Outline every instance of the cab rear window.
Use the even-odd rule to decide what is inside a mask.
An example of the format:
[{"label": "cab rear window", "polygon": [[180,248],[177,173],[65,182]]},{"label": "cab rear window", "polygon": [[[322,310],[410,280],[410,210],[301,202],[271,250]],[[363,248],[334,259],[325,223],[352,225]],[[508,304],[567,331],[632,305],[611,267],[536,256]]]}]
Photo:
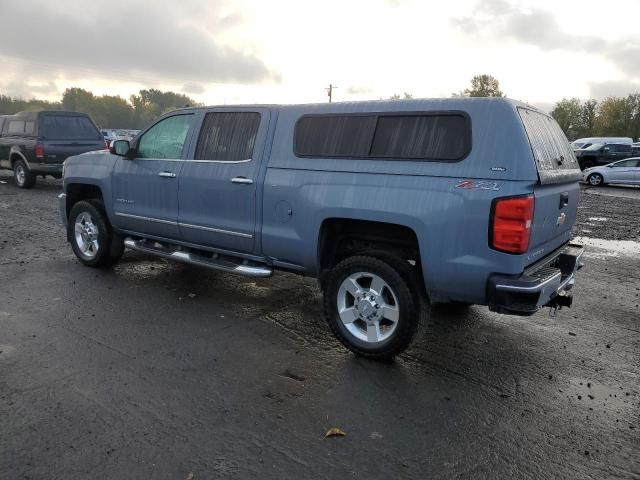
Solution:
[{"label": "cab rear window", "polygon": [[43,115],[40,124],[40,134],[46,138],[57,139],[102,139],[103,137],[89,118],[85,116],[59,115]]}]

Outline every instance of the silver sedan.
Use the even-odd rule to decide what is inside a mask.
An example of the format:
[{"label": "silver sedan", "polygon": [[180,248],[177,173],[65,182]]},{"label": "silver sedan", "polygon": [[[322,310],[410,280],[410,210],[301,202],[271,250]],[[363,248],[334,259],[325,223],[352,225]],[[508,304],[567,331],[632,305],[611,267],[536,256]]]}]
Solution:
[{"label": "silver sedan", "polygon": [[611,163],[603,166],[588,168],[583,171],[583,180],[593,186],[599,186],[610,183],[621,184],[627,184],[636,185],[640,184],[640,157],[635,157]]}]

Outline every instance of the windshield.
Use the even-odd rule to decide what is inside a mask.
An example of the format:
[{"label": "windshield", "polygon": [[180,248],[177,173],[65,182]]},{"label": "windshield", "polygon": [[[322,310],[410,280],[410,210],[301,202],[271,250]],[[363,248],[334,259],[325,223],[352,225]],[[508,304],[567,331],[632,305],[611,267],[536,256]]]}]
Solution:
[{"label": "windshield", "polygon": [[604,146],[604,144],[601,144],[597,143],[588,147],[586,150],[597,150]]}]

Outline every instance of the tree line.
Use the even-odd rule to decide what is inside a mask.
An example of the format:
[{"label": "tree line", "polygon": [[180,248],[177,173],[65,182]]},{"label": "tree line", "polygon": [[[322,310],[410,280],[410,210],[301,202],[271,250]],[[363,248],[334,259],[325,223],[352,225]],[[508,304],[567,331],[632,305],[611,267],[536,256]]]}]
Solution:
[{"label": "tree line", "polygon": [[[199,105],[196,101],[186,95],[168,91],[164,92],[156,89],[140,90],[138,94],[129,96],[128,101],[121,97],[108,95],[96,96],[92,92],[79,88],[69,88],[64,91],[61,101],[55,102],[35,99],[25,100],[0,94],[0,115],[11,114],[27,110],[57,110],[76,111],[89,114],[101,128],[115,128],[140,129],[165,112],[178,108]],[[565,98],[556,103],[551,113],[569,139],[574,140],[578,138],[600,136],[626,136],[635,139],[640,138],[640,92],[623,97],[609,97],[599,102],[593,99]],[[504,96],[497,79],[490,75],[475,75],[471,80],[470,87],[458,93],[452,93],[453,97],[500,97]],[[394,100],[414,98],[411,94],[406,92],[401,96],[395,93],[390,99]]]},{"label": "tree line", "polygon": [[140,129],[165,112],[178,108],[199,105],[196,101],[185,95],[169,91],[164,92],[156,89],[150,89],[140,90],[138,94],[131,95],[128,101],[121,97],[108,95],[96,96],[92,92],[79,88],[67,88],[63,93],[61,101],[55,102],[35,99],[27,100],[0,94],[0,115],[13,114],[22,111],[53,110],[75,111],[89,114],[100,128]]},{"label": "tree line", "polygon": [[599,102],[593,99],[583,101],[577,98],[565,98],[556,103],[551,113],[570,141],[578,138],[595,137],[630,137],[634,139],[640,138],[640,93],[634,93],[624,97],[609,97]]}]

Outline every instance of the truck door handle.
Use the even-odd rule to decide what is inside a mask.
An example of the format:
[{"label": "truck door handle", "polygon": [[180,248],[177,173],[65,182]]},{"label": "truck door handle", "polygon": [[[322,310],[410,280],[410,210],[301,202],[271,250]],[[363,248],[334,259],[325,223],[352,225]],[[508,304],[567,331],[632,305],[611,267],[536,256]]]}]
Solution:
[{"label": "truck door handle", "polygon": [[240,184],[252,184],[253,182],[254,181],[245,177],[235,177],[231,179],[232,184],[233,183]]},{"label": "truck door handle", "polygon": [[176,173],[172,172],[164,171],[158,173],[158,176],[166,178],[174,178],[176,177]]}]

